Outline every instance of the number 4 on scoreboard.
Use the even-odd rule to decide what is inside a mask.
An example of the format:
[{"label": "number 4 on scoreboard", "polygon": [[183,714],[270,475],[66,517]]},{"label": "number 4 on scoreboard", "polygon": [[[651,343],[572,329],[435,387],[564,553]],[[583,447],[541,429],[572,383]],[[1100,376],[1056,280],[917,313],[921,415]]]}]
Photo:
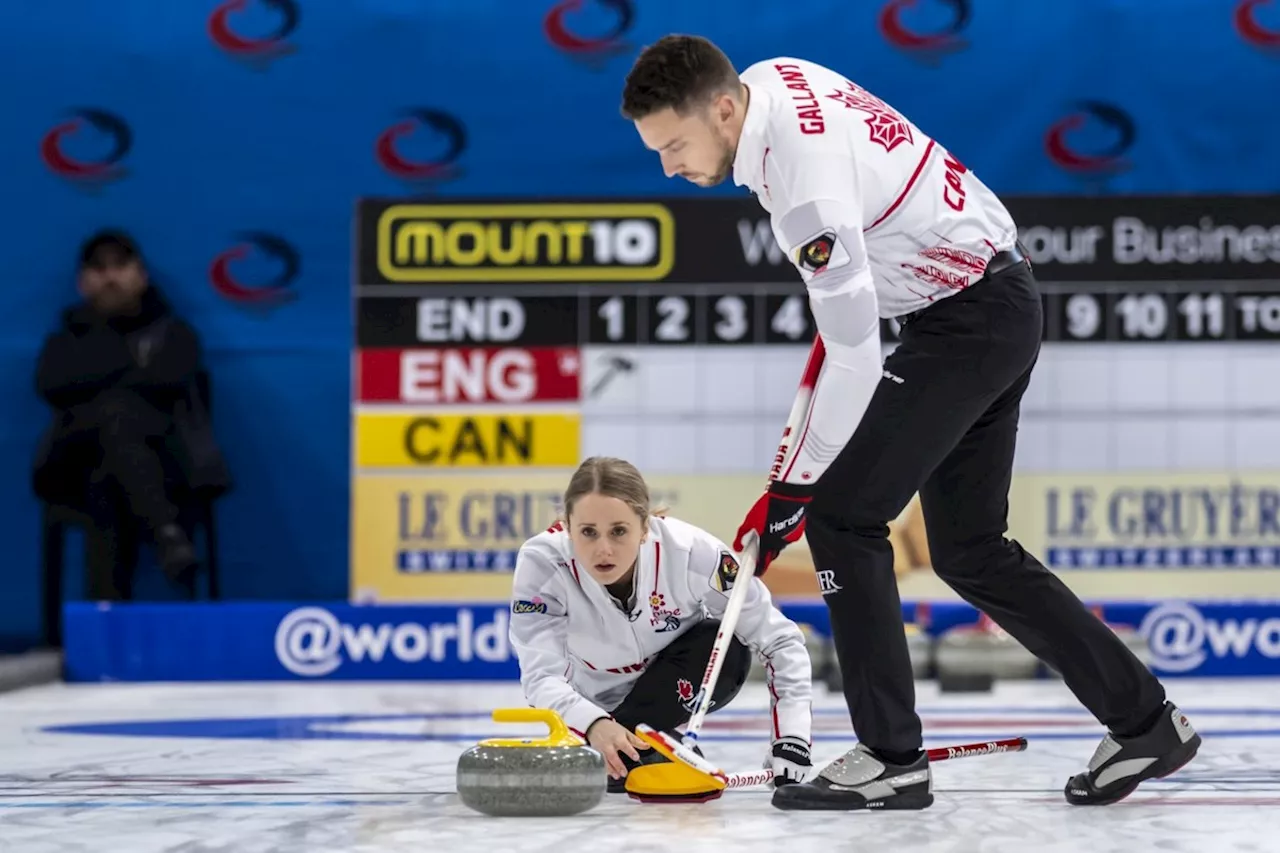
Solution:
[{"label": "number 4 on scoreboard", "polygon": [[812,340],[815,328],[807,297],[798,295],[768,295],[766,299],[766,314],[768,325],[765,331],[765,343],[806,344]]}]

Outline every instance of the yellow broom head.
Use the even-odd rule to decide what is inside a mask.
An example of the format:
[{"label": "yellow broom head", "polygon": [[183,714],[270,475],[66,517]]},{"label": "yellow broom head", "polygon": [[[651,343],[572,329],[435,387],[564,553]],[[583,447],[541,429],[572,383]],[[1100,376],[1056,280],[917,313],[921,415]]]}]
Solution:
[{"label": "yellow broom head", "polygon": [[626,778],[626,791],[633,799],[648,803],[674,803],[705,802],[720,797],[725,787],[724,781],[711,774],[693,766],[681,758],[670,748],[663,735],[642,724],[636,728],[636,734],[669,761],[643,765],[630,771]]}]

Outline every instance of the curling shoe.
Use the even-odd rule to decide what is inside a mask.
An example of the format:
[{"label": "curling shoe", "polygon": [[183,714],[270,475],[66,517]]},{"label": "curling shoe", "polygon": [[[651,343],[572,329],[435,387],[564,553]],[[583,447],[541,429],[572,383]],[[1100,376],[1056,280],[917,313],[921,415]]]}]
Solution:
[{"label": "curling shoe", "polygon": [[1171,703],[1166,702],[1162,713],[1153,727],[1144,734],[1130,737],[1122,737],[1109,733],[1102,740],[1084,772],[1073,776],[1066,785],[1064,792],[1067,801],[1074,805],[1106,805],[1120,801],[1130,794],[1145,780],[1171,775],[1195,757],[1202,740],[1183,713]]},{"label": "curling shoe", "polygon": [[926,753],[922,751],[914,762],[906,765],[893,764],[882,759],[862,744],[858,744],[841,758],[833,762],[808,781],[777,788],[772,797],[772,806],[785,810],[822,810],[841,811],[865,809],[878,810],[917,810],[929,807],[933,802],[931,771]]}]

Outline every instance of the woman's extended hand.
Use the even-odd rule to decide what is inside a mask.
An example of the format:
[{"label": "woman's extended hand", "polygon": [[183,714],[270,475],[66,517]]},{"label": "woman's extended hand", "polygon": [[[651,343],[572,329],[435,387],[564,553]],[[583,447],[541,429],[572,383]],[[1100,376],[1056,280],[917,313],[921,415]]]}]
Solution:
[{"label": "woman's extended hand", "polygon": [[607,718],[601,718],[593,723],[588,729],[586,735],[589,744],[603,755],[610,777],[618,779],[625,777],[627,770],[619,754],[625,755],[638,762],[640,759],[638,749],[651,749],[648,744],[614,720]]}]

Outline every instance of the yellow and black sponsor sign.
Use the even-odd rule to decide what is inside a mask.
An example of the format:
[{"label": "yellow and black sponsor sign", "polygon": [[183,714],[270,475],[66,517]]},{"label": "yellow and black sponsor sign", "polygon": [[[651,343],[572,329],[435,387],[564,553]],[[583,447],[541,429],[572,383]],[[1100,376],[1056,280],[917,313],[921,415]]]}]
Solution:
[{"label": "yellow and black sponsor sign", "polygon": [[394,204],[379,211],[376,229],[376,259],[379,276],[390,283],[589,281],[655,281],[667,278],[675,263],[675,219],[666,205],[658,203],[533,203],[525,204]]},{"label": "yellow and black sponsor sign", "polygon": [[460,413],[376,413],[362,412],[357,415],[356,464],[358,468],[471,467],[514,467],[573,466],[579,462],[580,418],[576,413],[521,413],[499,414]]}]

